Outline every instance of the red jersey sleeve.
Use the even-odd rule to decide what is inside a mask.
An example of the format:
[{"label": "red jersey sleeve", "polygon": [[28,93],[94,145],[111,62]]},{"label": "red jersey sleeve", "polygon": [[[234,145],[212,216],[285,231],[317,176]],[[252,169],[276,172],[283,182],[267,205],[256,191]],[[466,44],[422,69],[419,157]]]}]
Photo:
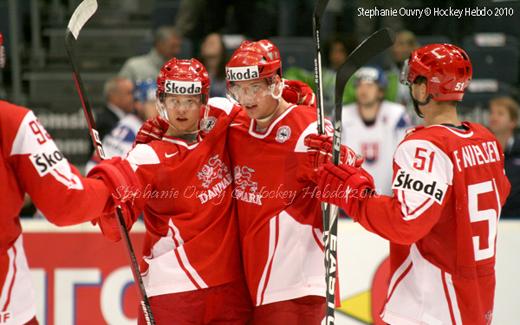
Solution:
[{"label": "red jersey sleeve", "polygon": [[395,243],[402,244],[412,244],[427,234],[437,222],[446,203],[446,198],[451,188],[453,177],[453,164],[444,151],[430,141],[414,139],[407,139],[400,144],[394,156],[393,168],[392,197],[375,195],[363,200],[359,200],[359,208],[353,217],[365,227],[371,231]]},{"label": "red jersey sleeve", "polygon": [[3,102],[2,107],[2,153],[8,162],[23,191],[29,194],[34,203],[50,221],[58,225],[71,225],[91,220],[101,214],[110,196],[109,191],[102,181],[82,177],[76,168],[68,162],[44,128],[36,118],[32,111]]}]

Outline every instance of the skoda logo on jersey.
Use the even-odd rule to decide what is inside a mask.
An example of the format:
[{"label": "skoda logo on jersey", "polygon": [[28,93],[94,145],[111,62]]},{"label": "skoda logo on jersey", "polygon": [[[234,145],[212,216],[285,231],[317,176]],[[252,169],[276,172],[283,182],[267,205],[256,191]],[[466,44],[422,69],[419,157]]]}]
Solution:
[{"label": "skoda logo on jersey", "polygon": [[276,138],[275,138],[277,142],[282,143],[286,142],[290,137],[291,133],[291,130],[289,126],[280,126],[282,127],[278,128],[276,135]]},{"label": "skoda logo on jersey", "polygon": [[413,175],[404,170],[400,169],[397,174],[392,185],[392,189],[397,189],[407,191],[412,191],[428,197],[434,200],[438,203],[441,204],[447,189],[447,184],[433,180],[425,175],[418,175],[420,174]]},{"label": "skoda logo on jersey", "polygon": [[181,95],[197,95],[201,94],[202,87],[200,81],[187,81],[169,80],[165,80],[165,92],[170,94]]},{"label": "skoda logo on jersey", "polygon": [[243,67],[232,67],[226,68],[226,77],[228,81],[241,81],[248,80],[257,79],[259,78],[259,74],[258,67],[256,66],[247,66]]},{"label": "skoda logo on jersey", "polygon": [[203,118],[200,122],[200,129],[205,132],[208,132],[212,130],[216,124],[216,118],[212,116],[208,116],[210,117]]},{"label": "skoda logo on jersey", "polygon": [[55,168],[59,163],[65,159],[63,154],[57,149],[50,153],[46,153],[44,152],[33,154],[29,157],[34,166],[38,172],[39,176],[44,176]]}]

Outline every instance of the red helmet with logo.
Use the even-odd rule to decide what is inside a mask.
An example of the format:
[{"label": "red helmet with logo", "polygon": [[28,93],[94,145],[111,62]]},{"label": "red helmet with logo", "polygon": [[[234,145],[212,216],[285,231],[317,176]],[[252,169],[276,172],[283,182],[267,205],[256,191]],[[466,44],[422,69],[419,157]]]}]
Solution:
[{"label": "red helmet with logo", "polygon": [[242,42],[239,48],[235,51],[226,65],[226,78],[228,82],[259,79],[269,78],[277,74],[281,76],[281,60],[278,48],[270,41],[265,39],[256,42],[246,41]]},{"label": "red helmet with logo", "polygon": [[416,78],[421,76],[427,78],[427,91],[433,100],[440,101],[461,101],[463,97],[465,89],[467,88],[472,77],[472,66],[469,58],[466,52],[462,49],[454,45],[448,44],[431,44],[422,47],[412,52],[410,58],[403,68],[401,79],[401,83],[410,84],[414,82]]},{"label": "red helmet with logo", "polygon": [[207,103],[210,85],[210,81],[208,73],[206,69],[202,63],[195,59],[184,60],[173,58],[164,64],[160,71],[157,81],[157,98],[162,99],[165,94],[186,95],[201,95],[203,104]]}]

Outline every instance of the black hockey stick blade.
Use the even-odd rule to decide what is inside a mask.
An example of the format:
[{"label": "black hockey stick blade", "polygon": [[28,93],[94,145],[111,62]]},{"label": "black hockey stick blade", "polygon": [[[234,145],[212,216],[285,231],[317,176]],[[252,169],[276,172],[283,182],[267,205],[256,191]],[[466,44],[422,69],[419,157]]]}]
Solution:
[{"label": "black hockey stick blade", "polygon": [[339,159],[341,131],[342,103],[344,89],[348,81],[360,67],[366,64],[377,55],[381,53],[394,44],[395,34],[390,28],[384,28],[374,33],[364,40],[348,57],[346,61],[339,69],[336,76],[335,93],[335,110],[334,133],[334,143],[333,162],[338,165]]},{"label": "black hockey stick blade", "polygon": [[359,45],[355,49],[348,57],[346,61],[339,69],[336,76],[335,93],[335,102],[336,106],[340,105],[341,107],[344,88],[349,79],[353,76],[356,71],[377,55],[393,45],[395,37],[394,32],[388,28],[384,28],[374,33],[367,38]]},{"label": "black hockey stick blade", "polygon": [[[335,115],[333,145],[333,163],[339,165],[341,140],[342,122],[342,106],[343,92],[347,82],[359,68],[366,64],[371,59],[392,45],[394,40],[394,33],[389,29],[382,29],[371,35],[354,50],[337,72],[336,78],[335,99]],[[336,281],[337,245],[333,244],[337,242],[337,226],[338,216],[337,209],[333,206],[329,207],[327,224],[331,227],[326,237],[325,248],[327,291],[326,295],[327,303],[327,312],[325,320],[325,325],[330,325],[335,324],[334,309]]]}]

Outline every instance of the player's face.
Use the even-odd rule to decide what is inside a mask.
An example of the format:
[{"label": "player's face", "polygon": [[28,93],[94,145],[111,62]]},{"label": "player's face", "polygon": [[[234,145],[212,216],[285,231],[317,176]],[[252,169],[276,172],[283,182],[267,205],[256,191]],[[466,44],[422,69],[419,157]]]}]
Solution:
[{"label": "player's face", "polygon": [[257,119],[262,119],[272,114],[272,113],[276,108],[278,104],[277,100],[273,98],[271,90],[266,79],[257,79],[259,80],[237,81],[231,86],[230,91],[232,95],[244,109],[250,118]]},{"label": "player's face", "polygon": [[489,127],[493,133],[497,134],[498,133],[503,133],[512,131],[516,128],[516,123],[512,120],[506,107],[501,105],[493,104],[490,106],[489,123]]},{"label": "player's face", "polygon": [[169,121],[177,131],[188,133],[197,130],[200,116],[201,102],[201,97],[197,95],[173,95],[169,94],[164,99],[163,104],[167,112]]},{"label": "player's face", "polygon": [[360,81],[356,89],[356,96],[358,104],[362,106],[372,105],[376,103],[381,100],[382,94],[381,96],[381,91],[377,83],[369,81]]}]

